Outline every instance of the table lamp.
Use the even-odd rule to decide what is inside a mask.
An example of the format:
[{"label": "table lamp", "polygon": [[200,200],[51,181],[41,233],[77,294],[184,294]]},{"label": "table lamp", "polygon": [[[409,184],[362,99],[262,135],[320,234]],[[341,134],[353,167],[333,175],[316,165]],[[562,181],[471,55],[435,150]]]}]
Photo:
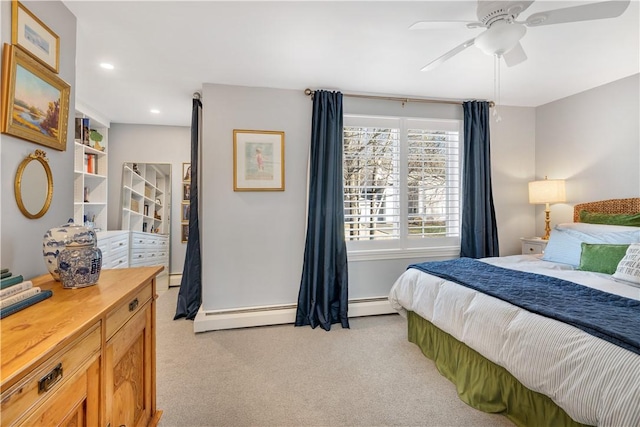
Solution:
[{"label": "table lamp", "polygon": [[565,180],[548,180],[546,176],[544,180],[529,182],[529,203],[534,204],[545,204],[545,234],[543,239],[548,241],[551,230],[550,225],[550,203],[566,202],[565,184]]}]

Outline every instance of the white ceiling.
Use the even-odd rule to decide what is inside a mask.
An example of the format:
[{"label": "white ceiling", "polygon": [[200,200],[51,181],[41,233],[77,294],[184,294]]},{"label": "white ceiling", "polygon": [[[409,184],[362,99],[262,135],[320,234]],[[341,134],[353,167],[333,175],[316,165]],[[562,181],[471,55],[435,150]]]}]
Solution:
[{"label": "white ceiling", "polygon": [[[415,21],[441,19],[477,20],[475,1],[315,1],[256,2],[236,1],[68,1],[64,4],[77,16],[77,100],[114,122],[189,126],[192,95],[206,83],[293,89],[302,91],[306,88],[340,90],[346,93],[362,93],[450,99],[494,99],[494,60],[473,46],[431,71],[421,72],[422,67],[457,45],[479,34],[482,29],[407,30]],[[633,0],[626,12],[618,18],[529,28],[521,43],[528,56],[528,61],[511,68],[502,65],[500,105],[537,106],[640,72],[640,0]],[[536,12],[590,2],[538,0],[520,15],[519,21]],[[99,68],[100,62],[111,62],[116,69],[109,71]],[[152,108],[160,110],[160,114],[149,113]]]}]

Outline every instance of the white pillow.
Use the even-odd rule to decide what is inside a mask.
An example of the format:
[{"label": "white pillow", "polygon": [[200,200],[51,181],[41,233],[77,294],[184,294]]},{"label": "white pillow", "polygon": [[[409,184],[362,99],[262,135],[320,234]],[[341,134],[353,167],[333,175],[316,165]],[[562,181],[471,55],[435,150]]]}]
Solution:
[{"label": "white pillow", "polygon": [[582,223],[576,222],[574,223],[564,223],[558,224],[554,227],[561,230],[573,230],[592,234],[599,233],[604,233],[634,231],[639,231],[640,229],[639,227],[628,226],[614,225],[600,224]]},{"label": "white pillow", "polygon": [[[640,243],[640,229],[637,227],[605,226],[596,224],[581,224],[584,225],[595,225],[599,228],[585,227],[568,227],[564,224],[555,227],[551,232],[549,240],[544,252],[542,259],[546,261],[568,264],[577,267],[580,262],[582,242],[589,243],[626,244],[636,243]],[[620,230],[620,227],[631,230]],[[611,230],[607,232],[602,232],[602,230]]]},{"label": "white pillow", "polygon": [[613,278],[633,284],[640,285],[640,244],[631,244],[627,250],[625,255],[618,265],[616,271],[613,275]]}]

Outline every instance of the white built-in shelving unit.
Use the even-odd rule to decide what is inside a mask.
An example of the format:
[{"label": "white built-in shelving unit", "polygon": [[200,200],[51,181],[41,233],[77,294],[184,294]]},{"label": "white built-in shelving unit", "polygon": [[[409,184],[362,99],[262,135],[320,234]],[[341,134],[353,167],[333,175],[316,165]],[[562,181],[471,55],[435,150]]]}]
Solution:
[{"label": "white built-in shelving unit", "polygon": [[75,114],[76,119],[84,119],[84,123],[88,125],[89,130],[93,130],[102,135],[102,141],[97,143],[91,140],[87,143],[83,137],[84,133],[76,134],[74,141],[74,204],[73,215],[74,223],[79,224],[92,225],[96,231],[103,231],[107,229],[107,204],[108,146],[108,123],[103,123],[97,119],[89,116],[79,110]]},{"label": "white built-in shelving unit", "polygon": [[133,163],[128,162],[123,164],[122,181],[122,209],[121,228],[130,230],[155,234],[169,234],[169,211],[167,207],[167,195],[170,190],[170,174],[161,164]]}]

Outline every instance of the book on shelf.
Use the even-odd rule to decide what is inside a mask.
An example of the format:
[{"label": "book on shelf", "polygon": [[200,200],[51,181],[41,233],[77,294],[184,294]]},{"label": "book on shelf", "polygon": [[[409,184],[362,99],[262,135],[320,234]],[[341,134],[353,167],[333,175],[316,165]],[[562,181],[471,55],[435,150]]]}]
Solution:
[{"label": "book on shelf", "polygon": [[90,126],[90,122],[89,118],[75,118],[75,133],[74,137],[75,141],[81,143],[85,145],[89,145]]},{"label": "book on shelf", "polygon": [[86,153],[84,158],[85,172],[92,174],[96,174],[98,173],[98,169],[97,154],[91,153]]},{"label": "book on shelf", "polygon": [[2,290],[9,287],[20,283],[24,280],[22,275],[16,275],[18,276],[13,276],[6,278],[0,280],[0,290]]},{"label": "book on shelf", "polygon": [[16,294],[6,298],[0,299],[0,309],[20,302],[38,293],[42,290],[38,287],[32,287],[22,291]]},{"label": "book on shelf", "polygon": [[21,281],[23,282],[8,287],[4,289],[0,290],[0,300],[1,300],[33,287],[32,281]]},{"label": "book on shelf", "polygon": [[0,278],[2,279],[12,276],[12,273],[9,271],[4,272],[0,273]]},{"label": "book on shelf", "polygon": [[51,297],[54,293],[50,290],[43,290],[23,300],[10,305],[9,306],[0,308],[0,319],[4,318],[8,316],[24,309],[39,302]]}]

